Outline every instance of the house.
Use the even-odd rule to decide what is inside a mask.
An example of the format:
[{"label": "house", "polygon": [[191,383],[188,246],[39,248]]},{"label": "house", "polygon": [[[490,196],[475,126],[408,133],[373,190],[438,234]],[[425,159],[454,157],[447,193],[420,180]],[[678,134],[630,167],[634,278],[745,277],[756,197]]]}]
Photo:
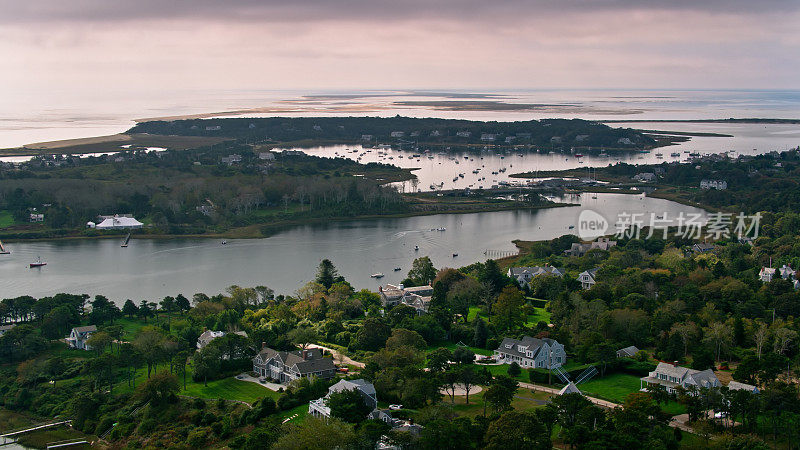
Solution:
[{"label": "house", "polygon": [[319,125],[313,125],[312,129],[315,131],[319,131],[318,132],[322,131],[322,127]]},{"label": "house", "polygon": [[656,177],[655,173],[649,172],[647,173],[639,173],[634,176],[633,179],[637,181],[644,182],[652,182],[656,181],[657,177]]},{"label": "house", "polygon": [[[219,331],[205,330],[198,338],[196,344],[196,349],[201,349],[208,345],[212,341],[217,338],[225,336],[227,333],[223,331]],[[243,331],[238,331],[233,333],[240,336],[247,337],[247,333]]]},{"label": "house", "polygon": [[405,132],[401,131],[394,131],[390,133],[390,136],[394,138],[401,138],[405,136]]},{"label": "house", "polygon": [[31,213],[29,216],[29,220],[31,223],[42,222],[44,221],[44,214]]},{"label": "house", "polygon": [[357,390],[361,395],[365,404],[373,410],[377,407],[378,402],[376,392],[374,385],[362,379],[354,380],[342,380],[328,388],[327,394],[323,397],[309,402],[309,407],[308,414],[318,418],[329,418],[331,413],[330,409],[327,405],[327,400],[331,394],[346,391]]},{"label": "house", "polygon": [[703,242],[699,243],[697,243],[692,246],[691,251],[696,254],[705,253],[713,251],[716,247],[714,244],[707,243]]},{"label": "house", "polygon": [[373,135],[369,134],[364,134],[361,136],[361,140],[366,141],[370,141],[373,139]]},{"label": "house", "polygon": [[557,395],[561,396],[562,395],[568,394],[575,393],[582,395],[584,395],[582,393],[572,381],[568,381],[570,382],[560,390]]},{"label": "house", "polygon": [[522,339],[504,338],[499,347],[494,352],[495,359],[502,364],[509,364],[515,362],[524,368],[556,368],[566,363],[567,356],[565,351],[563,345],[552,339],[547,338],[541,339],[524,336]]},{"label": "house", "polygon": [[712,370],[708,369],[702,371],[678,366],[663,362],[659,362],[655,370],[649,373],[649,376],[640,378],[640,385],[643,391],[646,385],[653,384],[658,384],[664,386],[669,393],[673,393],[679,385],[687,390],[692,387],[701,388],[709,388],[720,387],[720,382]]},{"label": "house", "polygon": [[588,243],[573,243],[570,248],[564,251],[565,255],[570,256],[583,256],[588,252],[592,250],[598,249],[607,251],[611,248],[617,246],[617,241],[613,241],[605,237],[599,237],[596,241]]},{"label": "house", "polygon": [[386,287],[379,287],[379,293],[384,311],[387,311],[401,303],[414,308],[419,316],[427,313],[433,291],[432,287],[428,285],[412,287],[405,287],[401,284],[395,286],[388,283]]},{"label": "house", "polygon": [[564,275],[564,270],[549,265],[547,266],[519,267],[510,267],[507,273],[508,277],[516,280],[522,286],[528,285],[535,277],[542,275],[553,275],[563,277]]},{"label": "house", "polygon": [[596,274],[599,268],[594,268],[587,271],[580,273],[577,279],[581,284],[582,289],[588,290],[592,288],[596,282]]},{"label": "house", "polygon": [[731,381],[728,385],[729,390],[742,390],[747,391],[753,393],[760,393],[759,389],[755,386],[748,384],[735,381]]},{"label": "house", "polygon": [[471,137],[471,132],[469,131],[458,131],[457,133],[456,131],[456,136],[459,137],[463,138],[467,138]]},{"label": "house", "polygon": [[763,282],[767,283],[772,281],[776,274],[777,275],[784,279],[792,281],[796,279],[796,271],[789,266],[785,265],[777,269],[769,267],[763,267],[759,273],[759,279]]},{"label": "house", "polygon": [[253,370],[261,377],[269,378],[282,383],[291,381],[295,379],[313,376],[321,378],[332,378],[335,374],[336,368],[331,358],[324,358],[321,350],[317,348],[291,351],[277,351],[262,345],[262,349],[253,359]]},{"label": "house", "polygon": [[724,180],[713,180],[703,179],[700,183],[700,188],[708,190],[708,189],[727,190],[727,182]]},{"label": "house", "polygon": [[616,351],[616,354],[617,358],[628,357],[632,357],[636,355],[640,350],[635,346],[629,346]]},{"label": "house", "polygon": [[70,335],[66,339],[67,344],[72,348],[87,350],[92,350],[91,346],[86,344],[86,342],[92,334],[97,331],[97,327],[93,324],[88,326],[76,327],[71,330]]},{"label": "house", "polygon": [[238,154],[232,154],[226,157],[222,157],[221,160],[222,164],[225,164],[230,166],[234,164],[240,163],[242,160],[242,156]]},{"label": "house", "polygon": [[129,216],[117,215],[112,216],[100,216],[104,219],[101,222],[96,224],[95,228],[100,230],[121,229],[137,229],[142,228],[143,224],[134,218]]},{"label": "house", "polygon": [[496,140],[497,136],[496,134],[486,133],[482,133],[480,139],[482,141],[487,142],[491,142]]},{"label": "house", "polygon": [[516,136],[507,136],[505,139],[505,143],[511,143],[516,140]]},{"label": "house", "polygon": [[439,137],[443,134],[438,130],[435,130],[430,133],[430,137]]},{"label": "house", "polygon": [[218,125],[216,126],[206,126],[205,129],[207,131],[217,131],[221,130],[222,127]]},{"label": "house", "polygon": [[0,325],[0,337],[4,335],[7,331],[11,330],[15,325],[16,324],[10,324],[6,325]]},{"label": "house", "polygon": [[262,152],[260,153],[259,154],[259,159],[262,160],[270,161],[274,161],[276,158],[275,154],[271,152]]}]

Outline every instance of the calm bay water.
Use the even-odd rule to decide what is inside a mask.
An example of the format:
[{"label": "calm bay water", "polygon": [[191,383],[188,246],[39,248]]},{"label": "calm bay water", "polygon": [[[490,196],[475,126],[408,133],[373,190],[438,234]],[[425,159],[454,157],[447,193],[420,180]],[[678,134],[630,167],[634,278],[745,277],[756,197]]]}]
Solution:
[{"label": "calm bay water", "polygon": [[[430,256],[437,268],[461,266],[486,259],[485,250],[514,251],[513,239],[535,240],[548,239],[575,232],[568,227],[577,224],[577,217],[584,208],[600,211],[611,224],[615,223],[618,214],[623,211],[675,215],[682,211],[688,214],[703,211],[664,200],[624,194],[597,194],[596,199],[585,195],[562,200],[582,204],[578,206],[531,211],[527,210],[336,222],[291,228],[266,239],[229,240],[227,246],[213,239],[132,240],[128,248],[120,248],[121,239],[58,241],[8,244],[11,255],[0,255],[0,298],[24,295],[43,296],[61,292],[103,294],[120,304],[127,298],[155,300],[167,295],[222,292],[229,285],[251,286],[266,285],[281,293],[292,293],[315,276],[316,266],[322,258],[330,258],[342,274],[357,288],[376,289],[379,283],[398,282],[405,276],[414,258],[425,255]],[[41,269],[30,269],[26,266],[40,256],[49,264]],[[369,276],[382,271],[386,276],[379,281]],[[444,226],[446,231],[430,231]]]}]

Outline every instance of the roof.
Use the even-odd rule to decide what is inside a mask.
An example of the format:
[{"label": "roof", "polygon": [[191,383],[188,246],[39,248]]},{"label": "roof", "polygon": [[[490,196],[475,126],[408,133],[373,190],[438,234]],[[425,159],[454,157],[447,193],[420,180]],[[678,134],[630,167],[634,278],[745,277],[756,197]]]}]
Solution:
[{"label": "roof", "polygon": [[273,349],[264,347],[255,357],[261,356],[262,361],[266,362],[271,359],[275,358],[287,366],[296,368],[302,374],[310,373],[328,370],[335,370],[335,366],[331,358],[324,358],[322,354],[322,350],[318,348],[310,348],[306,350],[306,359],[303,359],[303,350],[287,351],[277,351]]},{"label": "roof", "polygon": [[13,328],[16,324],[10,324],[6,325],[0,325],[0,331],[7,331]]},{"label": "roof", "polygon": [[335,370],[335,366],[331,358],[319,358],[315,359],[311,359],[298,362],[294,364],[297,369],[300,373],[311,373],[324,371],[331,370]]},{"label": "roof", "polygon": [[554,275],[563,276],[563,271],[553,266],[534,266],[530,267],[513,267],[509,269],[511,276],[515,278],[519,277],[527,273],[534,277],[539,275],[550,274]]},{"label": "roof", "polygon": [[[537,356],[539,349],[546,344],[552,346],[559,343],[558,342],[549,338],[541,339],[525,336],[520,340],[509,338],[504,338],[497,350],[500,352],[524,358],[531,358],[525,352],[521,352],[518,350],[518,346],[523,346],[524,348],[533,352],[533,359]],[[512,346],[510,349],[505,347],[508,343]]]},{"label": "roof", "polygon": [[405,287],[404,286],[403,291],[408,294],[417,294],[421,296],[425,296],[423,294],[427,292],[433,293],[433,288],[429,285],[425,285],[423,286],[409,287]]},{"label": "roof", "polygon": [[668,376],[672,376],[682,380],[687,373],[690,369],[683,367],[679,366],[675,366],[671,364],[663,362],[659,362],[654,372],[656,372],[660,374],[664,374]]},{"label": "roof", "polygon": [[78,333],[93,332],[97,331],[97,329],[96,325],[90,325],[86,326],[77,327],[73,328],[73,330]]},{"label": "roof", "polygon": [[584,395],[582,393],[571,380],[567,385],[562,388],[558,393],[558,395],[562,395],[566,394],[575,393],[582,395]]},{"label": "roof", "polygon": [[96,225],[96,228],[120,228],[141,227],[143,223],[131,217],[116,216],[112,218],[106,218],[101,222]]},{"label": "roof", "polygon": [[639,350],[636,346],[630,346],[621,349],[617,351],[617,355],[632,356],[633,356],[640,351]]},{"label": "roof", "polygon": [[756,386],[748,384],[735,381],[731,381],[728,385],[727,387],[731,390],[743,390],[753,392],[758,392],[758,388]]},{"label": "roof", "polygon": [[329,393],[332,392],[341,392],[347,390],[353,390],[355,389],[360,391],[367,395],[372,396],[376,396],[376,391],[373,384],[363,379],[357,379],[355,380],[342,380],[333,385],[328,389]]}]

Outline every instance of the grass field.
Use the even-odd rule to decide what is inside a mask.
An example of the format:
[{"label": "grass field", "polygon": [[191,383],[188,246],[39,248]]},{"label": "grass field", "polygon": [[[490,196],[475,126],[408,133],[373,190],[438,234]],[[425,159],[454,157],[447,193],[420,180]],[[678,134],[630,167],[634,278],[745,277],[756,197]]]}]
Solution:
[{"label": "grass field", "polygon": [[[550,322],[551,314],[543,308],[535,308],[535,313],[527,316],[527,326],[535,326],[539,321],[543,321],[549,324]],[[489,319],[479,306],[471,306],[469,310],[467,318],[469,322],[473,321],[478,315],[485,320]]]},{"label": "grass field", "polygon": [[[427,350],[429,352],[439,348],[446,348],[452,351],[458,347],[457,343],[447,342],[441,345],[429,346]],[[466,346],[477,355],[492,355],[494,351],[470,346]]]},{"label": "grass field", "polygon": [[[484,390],[476,394],[471,394],[469,398],[469,404],[466,404],[466,396],[455,396],[455,404],[452,404],[449,395],[443,398],[442,403],[446,405],[453,405],[453,409],[459,416],[472,417],[483,415],[484,410],[483,399]],[[544,406],[549,400],[551,394],[519,388],[512,402],[512,407],[517,410],[529,410],[535,408]],[[490,405],[487,410],[487,414],[492,414]]]},{"label": "grass field", "polygon": [[[579,389],[586,394],[595,397],[619,403],[623,403],[628,394],[640,391],[640,379],[634,375],[616,373],[600,378],[595,378],[579,385]],[[686,407],[674,401],[671,401],[662,406],[662,410],[672,415],[682,414],[686,412]]]},{"label": "grass field", "polygon": [[4,211],[0,211],[0,228],[10,227],[16,224],[16,222],[11,212],[6,210],[2,210]]},{"label": "grass field", "polygon": [[238,380],[232,377],[222,379],[208,382],[208,386],[204,386],[202,382],[187,382],[187,391],[181,391],[181,395],[210,399],[224,398],[230,400],[237,400],[252,403],[256,400],[265,397],[271,397],[277,400],[278,393],[258,385],[255,383]]}]

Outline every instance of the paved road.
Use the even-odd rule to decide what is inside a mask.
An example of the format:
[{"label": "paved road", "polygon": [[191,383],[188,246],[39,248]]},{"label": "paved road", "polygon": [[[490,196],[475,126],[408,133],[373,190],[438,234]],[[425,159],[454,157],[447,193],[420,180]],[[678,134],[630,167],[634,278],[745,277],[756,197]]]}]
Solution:
[{"label": "paved road", "polygon": [[327,351],[331,353],[334,357],[334,361],[338,361],[341,360],[345,364],[347,364],[361,368],[365,367],[364,363],[356,361],[341,353],[334,349],[314,344],[309,344],[308,347],[313,348],[319,348]]}]

